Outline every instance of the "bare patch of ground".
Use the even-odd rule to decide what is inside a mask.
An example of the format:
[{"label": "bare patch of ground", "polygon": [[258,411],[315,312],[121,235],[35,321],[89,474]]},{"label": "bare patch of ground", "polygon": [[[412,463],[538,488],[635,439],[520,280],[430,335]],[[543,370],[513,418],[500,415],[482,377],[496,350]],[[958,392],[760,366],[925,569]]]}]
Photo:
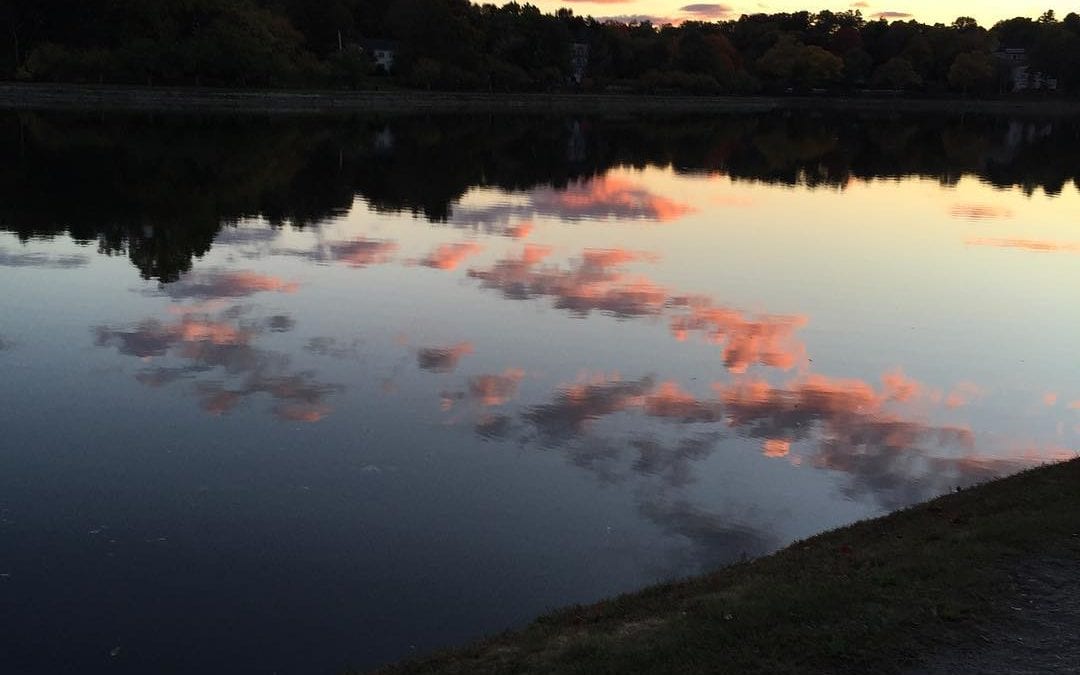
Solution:
[{"label": "bare patch of ground", "polygon": [[969,641],[932,656],[924,666],[909,671],[909,675],[983,674],[1029,675],[1052,673],[1080,673],[1080,559],[1051,558],[1025,562],[1010,575],[1011,587],[1001,594],[1007,605],[1008,620],[975,629]]}]

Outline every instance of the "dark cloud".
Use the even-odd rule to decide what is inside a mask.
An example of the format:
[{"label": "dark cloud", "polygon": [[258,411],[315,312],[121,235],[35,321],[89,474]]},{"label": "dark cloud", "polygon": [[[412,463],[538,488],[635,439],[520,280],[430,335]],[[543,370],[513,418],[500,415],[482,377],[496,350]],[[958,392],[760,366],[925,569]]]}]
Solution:
[{"label": "dark cloud", "polygon": [[449,373],[454,371],[462,357],[474,353],[474,346],[468,342],[464,342],[445,347],[420,348],[417,353],[417,361],[420,369],[436,373]]}]

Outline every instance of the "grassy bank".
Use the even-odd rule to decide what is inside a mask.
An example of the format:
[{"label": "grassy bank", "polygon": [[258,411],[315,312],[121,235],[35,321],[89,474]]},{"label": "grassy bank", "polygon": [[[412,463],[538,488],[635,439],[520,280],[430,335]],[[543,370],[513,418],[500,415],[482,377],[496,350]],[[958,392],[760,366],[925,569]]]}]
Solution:
[{"label": "grassy bank", "polygon": [[540,619],[521,631],[500,636],[474,646],[387,668],[383,673],[674,673],[705,672],[832,673],[897,672],[934,652],[967,644],[979,630],[1008,621],[1013,570],[1020,565],[1048,558],[1080,561],[1080,464],[1079,460],[1035,470],[948,496],[902,512],[817,536],[773,555],[679,583],[664,585],[590,606],[570,608]]},{"label": "grassy bank", "polygon": [[896,112],[927,112],[1054,115],[1080,114],[1080,101],[1053,99],[1009,99],[1005,100],[808,97],[736,97],[579,94],[483,94],[406,91],[307,91],[231,90],[196,88],[166,88],[0,83],[0,108],[32,110],[113,110],[159,112],[243,112],[300,114],[372,112],[385,113],[692,113],[758,112],[779,109],[806,109]]}]

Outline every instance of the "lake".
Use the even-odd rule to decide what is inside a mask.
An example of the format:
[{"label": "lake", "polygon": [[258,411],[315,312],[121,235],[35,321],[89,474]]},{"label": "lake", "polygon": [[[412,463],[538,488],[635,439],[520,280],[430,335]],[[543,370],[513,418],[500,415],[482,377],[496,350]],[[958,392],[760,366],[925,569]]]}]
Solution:
[{"label": "lake", "polygon": [[1080,317],[1075,308],[1080,281],[1080,118],[782,112],[701,117],[356,116],[340,117],[0,113],[0,412],[0,671],[7,673],[339,673],[346,667],[367,668],[522,625],[538,614],[772,552],[798,539],[1038,464],[1073,457],[1080,446]]}]

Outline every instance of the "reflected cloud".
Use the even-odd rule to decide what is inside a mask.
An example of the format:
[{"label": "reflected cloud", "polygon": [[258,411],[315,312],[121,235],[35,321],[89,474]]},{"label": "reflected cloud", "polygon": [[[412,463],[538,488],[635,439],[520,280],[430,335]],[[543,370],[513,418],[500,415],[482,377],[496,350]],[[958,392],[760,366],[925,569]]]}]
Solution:
[{"label": "reflected cloud", "polygon": [[723,363],[733,373],[745,373],[751,365],[759,364],[784,370],[788,370],[806,359],[805,346],[794,338],[795,332],[807,324],[807,318],[802,316],[764,316],[749,318],[730,308],[714,306],[711,300],[699,297],[673,298],[673,305],[686,307],[686,313],[672,318],[671,329],[676,339],[683,341],[692,332],[703,333],[709,341],[723,346]]},{"label": "reflected cloud", "polygon": [[571,385],[560,390],[551,403],[532,407],[523,413],[523,417],[539,432],[542,442],[547,445],[557,445],[584,434],[589,424],[602,417],[643,405],[646,396],[654,387],[654,382],[650,377],[632,381],[622,381],[617,377],[600,376],[591,380]]},{"label": "reflected cloud", "polygon": [[443,270],[454,270],[467,258],[477,254],[483,250],[483,246],[474,242],[466,242],[441,245],[418,262],[423,266]]},{"label": "reflected cloud", "polygon": [[[670,489],[684,486],[693,481],[692,466],[712,454],[725,428],[745,438],[758,439],[763,456],[788,459],[797,466],[805,460],[813,467],[837,472],[849,477],[844,490],[851,498],[872,497],[886,508],[896,508],[923,500],[947,490],[1062,456],[1045,450],[1003,457],[978,452],[974,433],[966,426],[934,423],[921,418],[911,407],[932,404],[941,412],[958,407],[938,390],[894,370],[883,374],[880,388],[861,380],[835,379],[813,374],[801,375],[782,387],[754,377],[713,385],[714,397],[698,398],[672,381],[658,382],[652,377],[624,380],[617,376],[592,376],[559,388],[549,403],[527,407],[515,418],[482,416],[476,429],[484,438],[508,438],[513,436],[564,452],[571,463],[596,474],[603,482],[619,482],[632,475],[655,478]],[[666,439],[634,432],[625,440],[617,441],[593,434],[593,425],[606,416],[629,412],[677,424],[675,437]],[[958,396],[974,397],[982,393],[975,385],[963,383],[952,390]],[[633,449],[639,456],[626,468],[625,448]],[[692,428],[708,430],[683,433]]]},{"label": "reflected cloud", "polygon": [[453,221],[462,224],[482,224],[491,229],[502,225],[507,236],[515,236],[520,230],[507,227],[510,222],[521,219],[529,221],[539,216],[572,222],[584,220],[616,220],[670,223],[695,213],[696,209],[691,205],[654,193],[651,188],[626,176],[608,173],[602,176],[573,182],[562,188],[547,186],[532,189],[522,195],[520,200],[483,207],[456,207],[453,211]]},{"label": "reflected cloud", "polygon": [[420,369],[435,373],[449,373],[455,370],[461,358],[474,353],[474,346],[468,342],[462,342],[448,347],[425,348],[418,350],[417,355],[418,365]]},{"label": "reflected cloud", "polygon": [[[292,370],[289,355],[259,348],[253,344],[262,333],[290,330],[295,323],[286,315],[276,315],[261,321],[241,321],[247,310],[238,306],[231,306],[212,314],[207,312],[206,304],[188,308],[170,308],[180,316],[174,321],[148,319],[127,328],[100,326],[95,329],[96,345],[103,347],[112,347],[120,354],[137,358],[146,364],[161,358],[172,362],[166,365],[145,367],[135,374],[136,380],[146,386],[156,388],[187,380],[194,381],[201,409],[213,415],[222,415],[232,411],[248,398],[258,394],[265,394],[275,402],[271,411],[279,420],[297,422],[317,422],[333,410],[326,402],[327,398],[343,388],[339,385],[322,383],[313,372]],[[197,297],[203,297],[208,286],[189,289]]]},{"label": "reflected cloud", "polygon": [[56,269],[69,269],[82,267],[89,264],[89,258],[85,256],[75,255],[53,256],[37,252],[8,252],[5,248],[0,248],[0,267],[26,267]]},{"label": "reflected cloud", "polygon": [[359,237],[351,240],[321,243],[309,250],[278,249],[273,253],[300,257],[319,263],[328,263],[339,262],[355,268],[362,268],[392,262],[399,246],[395,241]]},{"label": "reflected cloud", "polygon": [[708,297],[677,294],[645,277],[628,275],[619,269],[627,263],[654,262],[657,257],[648,253],[623,249],[587,250],[568,268],[541,264],[552,252],[549,247],[526,246],[518,256],[505,258],[486,269],[469,269],[469,276],[480,280],[482,287],[500,291],[507,299],[523,300],[552,297],[554,306],[582,318],[596,310],[622,319],[670,314],[672,335],[682,342],[692,333],[701,333],[711,342],[722,345],[724,365],[733,373],[744,373],[754,364],[787,370],[806,360],[805,347],[794,336],[807,322],[806,316],[766,316],[749,317],[733,309],[717,305]]},{"label": "reflected cloud", "polygon": [[733,512],[719,513],[706,510],[686,499],[670,499],[661,497],[639,499],[639,512],[668,535],[682,537],[693,544],[692,559],[682,566],[695,570],[715,568],[718,563],[729,563],[765,555],[779,546],[776,537],[764,528],[750,526]]},{"label": "reflected cloud", "polygon": [[315,355],[339,359],[356,358],[360,356],[359,348],[360,344],[360,340],[354,340],[348,343],[341,342],[334,338],[328,337],[317,337],[309,339],[303,350]]},{"label": "reflected cloud", "polygon": [[481,280],[483,287],[501,291],[505,297],[512,299],[553,298],[556,308],[567,310],[582,318],[594,310],[623,318],[658,314],[663,311],[668,298],[666,290],[643,278],[631,278],[615,269],[625,263],[655,260],[651,254],[618,249],[610,250],[585,250],[580,260],[571,268],[566,270],[553,266],[540,266],[541,261],[549,255],[551,250],[543,247],[527,246],[520,257],[504,259],[487,269],[471,269],[468,276]]},{"label": "reflected cloud", "polygon": [[532,221],[526,221],[521,223],[507,227],[505,231],[505,235],[514,239],[525,239],[533,232],[534,228]]},{"label": "reflected cloud", "polygon": [[161,285],[159,292],[175,300],[193,299],[198,300],[209,300],[244,297],[264,292],[295,293],[299,288],[299,283],[286,281],[276,276],[262,274],[251,271],[217,271],[195,272],[183,275],[177,282]]},{"label": "reflected cloud", "polygon": [[1014,217],[1013,211],[1007,207],[983,204],[955,204],[950,209],[950,215],[955,218],[975,221],[986,220],[995,220],[1010,219]]},{"label": "reflected cloud", "polygon": [[964,242],[970,246],[974,246],[1019,249],[1034,252],[1047,253],[1063,252],[1072,253],[1080,252],[1080,244],[1029,239],[1013,238],[969,238]]},{"label": "reflected cloud", "polygon": [[976,384],[968,382],[960,382],[948,394],[945,400],[946,407],[953,409],[963,407],[980,398],[985,395],[984,390]]},{"label": "reflected cloud", "polygon": [[469,394],[471,398],[483,407],[490,407],[501,406],[513,399],[517,394],[518,386],[525,376],[525,371],[515,368],[511,368],[498,375],[487,374],[474,377],[469,379]]}]

